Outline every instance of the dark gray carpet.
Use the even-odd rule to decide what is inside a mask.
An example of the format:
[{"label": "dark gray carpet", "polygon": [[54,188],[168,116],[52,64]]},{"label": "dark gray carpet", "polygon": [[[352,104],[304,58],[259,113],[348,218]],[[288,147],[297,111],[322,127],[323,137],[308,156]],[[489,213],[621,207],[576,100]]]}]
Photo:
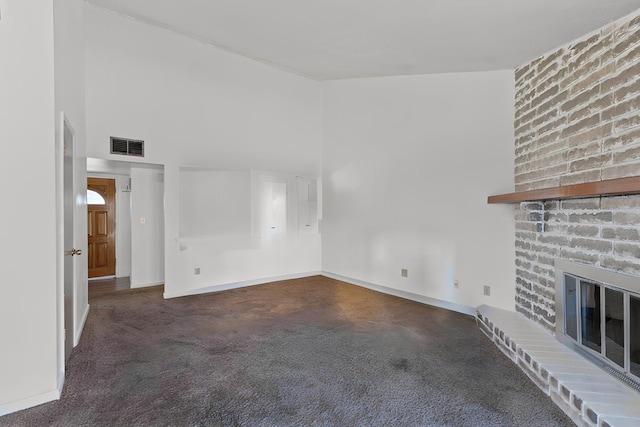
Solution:
[{"label": "dark gray carpet", "polygon": [[82,339],[69,360],[65,388],[61,400],[0,418],[2,426],[433,426],[567,426],[574,425],[540,390],[479,331],[471,317],[373,292],[320,276],[206,295],[165,300],[158,289],[117,293],[92,299],[90,312]]}]

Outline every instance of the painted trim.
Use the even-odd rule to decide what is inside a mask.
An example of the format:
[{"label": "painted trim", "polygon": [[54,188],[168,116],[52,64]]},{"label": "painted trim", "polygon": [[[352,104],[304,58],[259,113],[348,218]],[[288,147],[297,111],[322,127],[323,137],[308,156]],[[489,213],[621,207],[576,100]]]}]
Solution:
[{"label": "painted trim", "polygon": [[139,289],[143,288],[156,286],[160,285],[164,285],[165,282],[163,281],[154,281],[156,282],[152,282],[141,284],[137,284],[135,285],[131,284],[130,287],[131,290],[135,289]]},{"label": "painted trim", "polygon": [[88,315],[89,314],[90,306],[91,305],[87,304],[84,311],[78,326],[76,329],[74,337],[74,342],[73,346],[76,347],[78,344],[82,334]]},{"label": "painted trim", "polygon": [[269,283],[279,281],[303,278],[322,275],[322,271],[313,271],[309,272],[287,275],[250,280],[218,285],[210,286],[202,288],[175,292],[164,292],[164,298],[166,299],[210,293],[246,287]]},{"label": "painted trim", "polygon": [[310,277],[319,275],[382,293],[433,306],[473,316],[476,314],[476,308],[424,296],[363,281],[328,272],[324,271],[317,271],[251,280],[211,286],[202,288],[175,292],[164,292],[163,296],[166,299],[210,293],[252,286],[279,281]]},{"label": "painted trim", "polygon": [[65,379],[65,373],[66,372],[62,371],[60,372],[59,372],[57,385],[58,399],[61,397],[64,385]]},{"label": "painted trim", "polygon": [[0,416],[2,416],[15,412],[60,399],[60,392],[58,388],[41,394],[40,394],[0,405]]},{"label": "painted trim", "polygon": [[[115,275],[110,275],[106,276],[100,276],[98,277],[88,278],[88,282],[95,281],[104,280],[115,279],[119,276]],[[117,250],[117,247],[116,248]]]},{"label": "painted trim", "polygon": [[364,281],[343,276],[325,271],[322,271],[322,275],[329,278],[342,281],[354,285],[362,287],[375,291],[390,295],[425,304],[473,316],[476,314],[476,309],[472,307],[424,296],[404,291],[379,285]]},{"label": "painted trim", "polygon": [[[76,132],[64,111],[60,111],[56,129],[54,146],[55,152],[56,208],[56,246],[57,250],[56,259],[56,279],[57,309],[56,313],[57,323],[57,369],[59,373],[57,389],[61,390],[63,385],[60,381],[64,382],[65,362],[65,333],[64,270],[64,254],[66,249],[64,245],[65,236],[64,225],[64,151],[65,129],[73,136],[74,145]],[[72,331],[67,332],[75,334],[76,325],[77,287],[77,278],[75,272],[75,261],[72,270],[73,270],[73,291],[72,300],[73,305],[72,312],[73,318]],[[72,145],[73,153],[71,166],[74,177],[71,190],[75,197],[76,192],[75,173],[76,160],[75,155],[75,146]],[[72,240],[75,247],[76,236],[73,228]],[[75,226],[75,205],[74,208],[74,228]],[[45,403],[43,401],[35,404]],[[37,399],[38,395],[32,398]]]}]

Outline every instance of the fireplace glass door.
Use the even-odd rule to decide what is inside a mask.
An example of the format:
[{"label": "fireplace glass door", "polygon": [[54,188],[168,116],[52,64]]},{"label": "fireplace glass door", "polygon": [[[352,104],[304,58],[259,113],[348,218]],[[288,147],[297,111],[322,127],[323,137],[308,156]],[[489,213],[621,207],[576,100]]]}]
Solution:
[{"label": "fireplace glass door", "polygon": [[625,366],[625,354],[624,347],[625,343],[624,304],[624,295],[621,291],[609,288],[605,288],[605,304],[604,309],[605,315],[604,322],[606,333],[605,332],[606,348],[606,358],[622,368]]},{"label": "fireplace glass door", "polygon": [[582,330],[581,341],[582,345],[587,347],[599,353],[602,347],[601,342],[601,295],[601,287],[597,284],[589,282],[584,280],[580,280],[581,298],[580,297],[581,304]]},{"label": "fireplace glass door", "polygon": [[630,315],[629,319],[630,329],[630,372],[637,377],[640,377],[640,296],[630,296]]},{"label": "fireplace glass door", "polygon": [[626,375],[636,376],[635,380],[640,379],[640,295],[608,285],[569,274],[564,272],[564,307],[563,311],[564,319],[564,334],[590,354],[595,355]]}]

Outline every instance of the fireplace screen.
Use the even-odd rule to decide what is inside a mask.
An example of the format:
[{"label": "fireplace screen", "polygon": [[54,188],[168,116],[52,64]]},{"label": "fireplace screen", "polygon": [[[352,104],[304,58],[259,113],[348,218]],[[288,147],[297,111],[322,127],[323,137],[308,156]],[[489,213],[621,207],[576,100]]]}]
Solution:
[{"label": "fireplace screen", "polygon": [[556,312],[557,316],[556,335],[561,342],[572,345],[586,353],[597,358],[616,370],[615,371],[636,382],[640,381],[640,278],[620,274],[562,261],[556,261]]}]

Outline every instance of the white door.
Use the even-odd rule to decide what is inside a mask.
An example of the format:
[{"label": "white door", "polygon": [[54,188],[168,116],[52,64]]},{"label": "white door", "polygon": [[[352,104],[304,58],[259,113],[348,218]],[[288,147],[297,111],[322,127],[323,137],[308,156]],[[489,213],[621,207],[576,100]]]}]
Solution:
[{"label": "white door", "polygon": [[63,188],[64,210],[64,297],[65,363],[69,358],[73,347],[74,321],[74,258],[82,253],[74,248],[74,208],[75,204],[74,189],[74,165],[73,132],[65,120],[64,127],[64,138],[63,145],[64,149],[63,164]]}]

